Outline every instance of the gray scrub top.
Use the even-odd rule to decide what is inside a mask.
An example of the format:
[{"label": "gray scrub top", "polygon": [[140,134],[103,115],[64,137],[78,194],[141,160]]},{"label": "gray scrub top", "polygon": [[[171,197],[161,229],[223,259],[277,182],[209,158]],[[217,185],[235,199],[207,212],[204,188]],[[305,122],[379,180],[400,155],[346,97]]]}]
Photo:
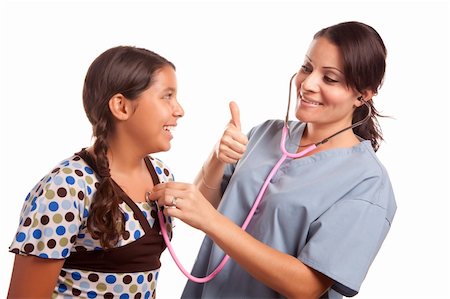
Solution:
[{"label": "gray scrub top", "polygon": [[[369,141],[363,141],[354,147],[328,150],[300,159],[287,159],[272,179],[258,208],[246,231],[255,238],[275,249],[298,258],[301,262],[333,279],[335,283],[321,298],[340,298],[357,294],[369,268],[389,230],[396,210],[396,205],[392,188],[387,172],[376,156]],[[236,165],[228,165],[225,171],[222,184],[223,196],[218,210],[240,226],[250,210],[267,175],[282,155],[279,147],[283,122],[279,120],[269,120],[251,130],[246,153]],[[181,298],[280,298],[284,297],[255,279],[231,259],[213,280],[204,284],[199,284],[188,281]],[[203,277],[212,272],[220,262],[225,253],[207,237],[205,237],[192,271],[193,276]],[[294,153],[305,127],[305,123],[291,122],[289,126],[290,132],[286,146],[287,150]]]}]

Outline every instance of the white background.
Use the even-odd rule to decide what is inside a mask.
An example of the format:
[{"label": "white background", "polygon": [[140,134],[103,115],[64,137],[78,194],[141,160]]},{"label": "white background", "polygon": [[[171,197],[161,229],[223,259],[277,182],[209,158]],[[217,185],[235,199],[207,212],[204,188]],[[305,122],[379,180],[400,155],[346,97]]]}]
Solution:
[{"label": "white background", "polygon": [[[179,88],[179,100],[187,113],[179,123],[171,151],[156,155],[168,164],[179,181],[191,182],[229,119],[228,100],[236,100],[241,107],[241,119],[244,132],[268,118],[284,118],[289,77],[300,67],[313,34],[321,28],[343,21],[356,20],[368,23],[378,30],[388,49],[388,67],[384,85],[375,99],[377,108],[383,113],[393,117],[380,120],[386,141],[379,151],[379,157],[389,171],[396,195],[398,210],[392,228],[367,277],[357,298],[392,298],[419,299],[450,298],[448,287],[449,279],[449,127],[449,5],[442,2],[327,2],[235,1],[222,2],[78,1],[1,1],[0,6],[0,160],[0,198],[2,206],[0,249],[0,297],[6,297],[14,256],[7,251],[15,233],[23,200],[34,184],[58,162],[91,143],[91,129],[82,107],[81,92],[85,73],[92,60],[106,49],[119,45],[133,45],[154,50],[176,64]],[[176,268],[167,251],[162,256],[163,266],[159,277],[158,298],[178,298],[186,280]],[[185,226],[178,221],[173,244],[185,266],[190,270],[203,235]]]}]

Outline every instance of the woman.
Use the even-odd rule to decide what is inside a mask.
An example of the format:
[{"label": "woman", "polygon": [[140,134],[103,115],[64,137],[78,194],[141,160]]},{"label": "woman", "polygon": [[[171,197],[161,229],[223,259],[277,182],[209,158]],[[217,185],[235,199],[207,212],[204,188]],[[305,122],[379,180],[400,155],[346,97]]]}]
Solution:
[{"label": "woman", "polygon": [[107,50],[94,60],[87,73],[83,91],[83,102],[86,114],[92,125],[95,139],[93,146],[82,150],[61,162],[36,185],[25,199],[18,230],[9,251],[16,254],[8,298],[64,298],[68,297],[99,298],[154,298],[156,294],[156,284],[160,266],[160,254],[165,248],[156,216],[156,209],[146,202],[146,194],[159,182],[173,180],[173,175],[162,162],[147,155],[170,150],[171,130],[185,113],[177,100],[177,85],[174,64],[155,53],[145,49],[121,46]]},{"label": "woman", "polygon": [[174,183],[156,185],[150,198],[158,200],[160,205],[174,206],[166,212],[207,233],[192,272],[194,276],[202,277],[212,272],[220,262],[225,252],[232,258],[214,279],[204,284],[187,282],[182,298],[340,298],[357,294],[362,282],[390,227],[396,210],[396,204],[387,172],[375,155],[382,137],[377,125],[377,114],[372,97],[376,95],[384,77],[386,53],[384,43],[376,31],[368,25],[356,22],[348,22],[322,29],[315,35],[301,67],[295,78],[297,90],[297,105],[296,116],[299,121],[289,122],[289,136],[286,146],[289,153],[301,152],[312,144],[319,146],[299,159],[287,159],[271,180],[260,204],[245,232],[239,227],[244,221],[268,174],[281,156],[280,143],[284,121],[271,119],[252,129],[247,137],[240,132],[239,112],[235,103],[230,104],[232,118],[216,149],[206,162],[196,180],[198,189],[188,184]]}]

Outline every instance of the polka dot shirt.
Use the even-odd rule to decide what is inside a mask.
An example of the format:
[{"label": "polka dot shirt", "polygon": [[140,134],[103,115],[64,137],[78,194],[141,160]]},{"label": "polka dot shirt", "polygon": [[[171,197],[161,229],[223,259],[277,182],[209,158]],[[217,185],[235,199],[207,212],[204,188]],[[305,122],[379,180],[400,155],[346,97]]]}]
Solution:
[{"label": "polka dot shirt", "polygon": [[[101,249],[99,241],[92,238],[86,228],[89,209],[98,181],[93,169],[82,159],[75,155],[68,159],[64,160],[47,175],[41,179],[26,197],[21,214],[19,225],[16,235],[10,247],[10,251],[17,254],[36,256],[42,258],[63,259],[69,256],[71,252]],[[53,298],[69,298],[75,296],[89,298],[155,298],[159,269],[144,272],[126,273],[112,273],[96,272],[62,268],[53,293]],[[126,232],[123,238],[118,241],[117,248],[131,243],[145,234],[138,220],[136,220],[131,209],[126,203],[122,202],[119,206],[124,214]],[[155,158],[149,158],[161,182],[174,181],[173,175],[161,161]],[[136,203],[152,228],[156,218],[156,209],[145,202]]]}]

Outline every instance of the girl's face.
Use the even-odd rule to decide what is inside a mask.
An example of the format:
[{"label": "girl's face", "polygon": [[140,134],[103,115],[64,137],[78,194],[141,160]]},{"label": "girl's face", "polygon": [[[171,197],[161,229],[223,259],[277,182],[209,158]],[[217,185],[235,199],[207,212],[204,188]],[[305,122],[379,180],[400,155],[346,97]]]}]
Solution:
[{"label": "girl's face", "polygon": [[340,49],[324,37],[313,40],[306,55],[304,63],[301,68],[296,77],[297,97],[297,102],[296,117],[301,121],[320,126],[324,125],[329,126],[345,127],[351,124],[352,116],[355,106],[360,106],[361,102],[356,98],[361,95],[356,91],[347,87],[343,71],[343,64]]},{"label": "girl's face", "polygon": [[175,72],[173,68],[169,66],[165,66],[154,74],[153,82],[149,88],[143,92],[137,99],[132,102],[135,104],[135,110],[131,118],[127,120],[127,132],[135,143],[141,147],[145,147],[147,152],[152,153],[170,150],[170,142],[173,137],[171,131],[177,124],[177,120],[184,115],[184,111],[177,99],[177,84]]}]

